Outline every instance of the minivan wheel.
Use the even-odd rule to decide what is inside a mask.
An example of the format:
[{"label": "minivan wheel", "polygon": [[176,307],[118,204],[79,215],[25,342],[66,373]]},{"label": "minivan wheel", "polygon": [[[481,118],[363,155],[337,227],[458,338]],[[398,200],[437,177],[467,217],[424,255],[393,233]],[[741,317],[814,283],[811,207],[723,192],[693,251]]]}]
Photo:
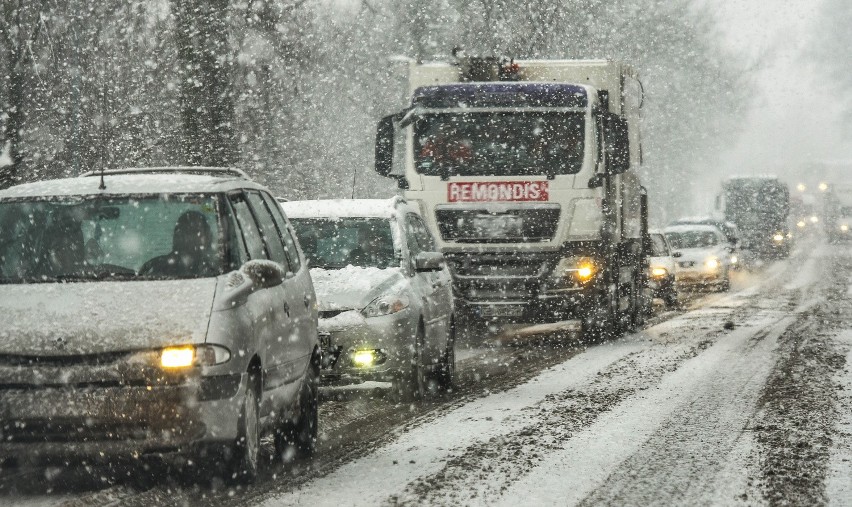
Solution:
[{"label": "minivan wheel", "polygon": [[414,349],[414,353],[411,358],[399,373],[396,378],[394,384],[394,391],[400,402],[409,402],[414,401],[422,397],[425,390],[427,380],[422,358],[422,345],[425,339],[425,332],[421,323],[418,329],[415,339]]},{"label": "minivan wheel", "polygon": [[439,389],[445,392],[452,391],[455,381],[455,348],[456,326],[454,319],[450,324],[448,331],[447,342],[446,348],[444,353],[436,375]]},{"label": "minivan wheel", "polygon": [[238,436],[233,445],[233,449],[230,474],[230,478],[239,483],[245,484],[253,482],[257,477],[259,465],[260,431],[258,412],[259,408],[259,403],[256,384],[250,374],[248,384],[244,398],[240,419]]},{"label": "minivan wheel", "polygon": [[286,420],[275,429],[274,440],[276,454],[287,464],[295,458],[310,458],[315,454],[318,431],[318,373],[312,365],[300,391],[299,400],[299,408],[297,418]]}]

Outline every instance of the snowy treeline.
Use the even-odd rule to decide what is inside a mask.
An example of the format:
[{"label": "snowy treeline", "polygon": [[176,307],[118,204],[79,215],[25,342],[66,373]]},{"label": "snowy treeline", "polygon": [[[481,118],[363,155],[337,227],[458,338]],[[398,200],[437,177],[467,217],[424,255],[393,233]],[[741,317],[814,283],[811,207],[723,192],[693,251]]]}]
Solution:
[{"label": "snowy treeline", "polygon": [[494,54],[522,58],[613,58],[629,60],[639,70],[646,91],[644,133],[645,175],[666,185],[647,184],[653,197],[675,212],[683,198],[683,184],[692,172],[712,169],[714,152],[734,139],[738,111],[747,98],[748,82],[730,56],[720,52],[713,15],[687,0],[417,0],[408,3],[386,0],[3,0],[0,8],[0,135],[12,165],[2,169],[4,183],[70,175],[101,167],[177,164],[238,164],[279,193],[292,198],[350,196],[354,170],[360,197],[391,191],[392,185],[371,173],[375,120],[404,106],[404,57],[422,60],[447,58],[453,46],[463,46],[469,54]]}]

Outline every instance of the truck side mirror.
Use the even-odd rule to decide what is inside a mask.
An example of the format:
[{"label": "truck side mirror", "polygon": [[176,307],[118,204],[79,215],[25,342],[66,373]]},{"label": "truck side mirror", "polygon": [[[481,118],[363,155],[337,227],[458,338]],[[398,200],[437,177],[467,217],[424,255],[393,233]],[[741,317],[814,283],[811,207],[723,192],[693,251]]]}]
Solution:
[{"label": "truck side mirror", "polygon": [[377,126],[375,148],[375,170],[380,176],[389,177],[393,169],[395,124],[395,115],[390,115],[381,119]]},{"label": "truck side mirror", "polygon": [[609,113],[606,117],[604,127],[606,158],[606,169],[609,174],[620,174],[626,171],[630,168],[630,156],[628,126],[627,121],[615,114]]}]

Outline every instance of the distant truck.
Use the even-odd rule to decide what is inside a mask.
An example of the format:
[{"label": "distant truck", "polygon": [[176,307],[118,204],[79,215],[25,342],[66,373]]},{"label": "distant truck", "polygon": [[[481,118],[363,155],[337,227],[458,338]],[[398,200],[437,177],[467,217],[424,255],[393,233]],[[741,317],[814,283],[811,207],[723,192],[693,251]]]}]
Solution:
[{"label": "distant truck", "polygon": [[727,221],[734,223],[738,228],[740,236],[740,247],[746,260],[754,258],[762,259],[781,258],[787,257],[790,253],[792,237],[789,230],[790,195],[788,186],[774,176],[759,176],[755,177],[732,177],[723,182],[722,192],[717,201],[717,207]]},{"label": "distant truck", "polygon": [[850,227],[852,227],[852,185],[834,184],[829,184],[825,196],[824,212],[825,216],[824,224],[826,233],[829,241],[833,242],[852,239],[852,233],[850,233]]},{"label": "distant truck", "polygon": [[459,318],[523,322],[548,322],[579,318],[585,338],[592,340],[615,334],[641,321],[645,307],[647,227],[647,198],[634,169],[641,165],[640,111],[643,92],[635,70],[623,62],[598,60],[499,60],[495,58],[463,58],[454,63],[409,64],[410,106],[381,120],[376,133],[376,172],[396,179],[405,197],[418,203],[452,271]]}]

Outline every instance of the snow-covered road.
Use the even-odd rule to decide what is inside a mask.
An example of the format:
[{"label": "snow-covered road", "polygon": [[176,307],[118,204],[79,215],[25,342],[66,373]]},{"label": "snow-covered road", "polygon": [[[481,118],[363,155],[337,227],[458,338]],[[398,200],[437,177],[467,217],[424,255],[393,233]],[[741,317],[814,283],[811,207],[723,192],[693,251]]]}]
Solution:
[{"label": "snow-covered road", "polygon": [[852,253],[847,245],[826,245],[800,252],[757,273],[740,273],[730,293],[696,297],[686,310],[664,314],[645,329],[611,342],[583,349],[567,335],[494,348],[484,341],[460,355],[461,388],[454,396],[412,406],[395,405],[364,390],[347,398],[335,394],[323,404],[324,429],[321,455],[314,462],[270,470],[259,483],[247,489],[156,483],[141,487],[120,482],[105,488],[60,488],[56,496],[20,489],[0,499],[22,504],[163,503],[265,505],[526,505],[819,504],[852,505],[852,311],[848,283],[852,268]]}]

